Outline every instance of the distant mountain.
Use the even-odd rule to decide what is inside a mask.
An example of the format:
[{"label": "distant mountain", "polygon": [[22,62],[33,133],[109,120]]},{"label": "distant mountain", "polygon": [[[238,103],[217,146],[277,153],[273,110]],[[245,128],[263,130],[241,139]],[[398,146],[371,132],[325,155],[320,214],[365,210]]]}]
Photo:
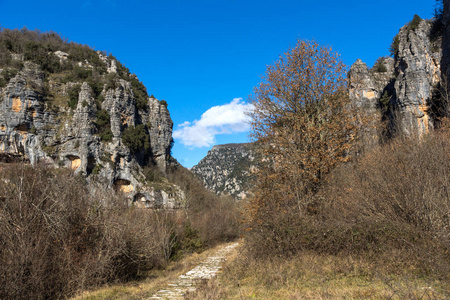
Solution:
[{"label": "distant mountain", "polygon": [[190,170],[201,179],[206,187],[218,194],[228,194],[238,199],[243,199],[250,195],[253,184],[255,170],[257,169],[257,165],[254,152],[252,150],[252,144],[247,143],[243,144],[227,144],[214,146],[202,160]]}]

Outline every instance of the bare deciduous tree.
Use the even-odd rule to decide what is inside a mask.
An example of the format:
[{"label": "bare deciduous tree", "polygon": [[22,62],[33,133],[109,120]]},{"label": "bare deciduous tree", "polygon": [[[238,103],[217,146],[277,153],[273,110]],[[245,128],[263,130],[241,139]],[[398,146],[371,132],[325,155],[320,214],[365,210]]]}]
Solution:
[{"label": "bare deciduous tree", "polygon": [[359,121],[348,97],[346,78],[346,68],[337,54],[329,47],[320,46],[315,41],[298,41],[297,45],[284,53],[274,65],[268,67],[262,82],[255,89],[252,100],[255,108],[252,114],[252,123],[253,135],[259,150],[266,163],[260,169],[256,196],[249,205],[248,216],[251,227],[272,222],[277,215],[296,208],[302,215],[310,209],[310,195],[314,194],[326,174],[339,163],[349,159],[351,148],[355,143]]}]

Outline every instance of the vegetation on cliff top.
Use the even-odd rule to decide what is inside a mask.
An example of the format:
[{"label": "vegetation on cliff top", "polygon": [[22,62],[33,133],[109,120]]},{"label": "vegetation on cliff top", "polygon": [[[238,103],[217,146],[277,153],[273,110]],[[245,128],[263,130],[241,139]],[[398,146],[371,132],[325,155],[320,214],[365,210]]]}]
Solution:
[{"label": "vegetation on cliff top", "polygon": [[[113,56],[104,52],[96,51],[88,46],[66,41],[54,32],[41,32],[37,30],[17,29],[13,30],[0,28],[0,84],[0,88],[5,87],[7,83],[24,69],[24,62],[29,61],[36,64],[43,72],[43,84],[35,89],[45,101],[47,107],[59,112],[70,109],[76,110],[82,83],[87,82],[91,89],[91,93],[96,105],[97,118],[94,122],[102,142],[108,142],[112,140],[112,134],[109,114],[102,106],[108,90],[122,87],[121,80],[128,81],[131,85],[136,111],[148,111],[148,97],[147,88],[124,66]],[[131,147],[130,151],[135,152],[139,146],[147,152],[149,149],[148,128],[140,128],[147,125],[138,125],[139,132],[129,130],[124,133],[126,145]],[[62,84],[67,87],[60,90],[51,89],[55,82],[57,87]],[[83,102],[83,106],[88,104]]]},{"label": "vegetation on cliff top", "polygon": [[[38,65],[46,74],[44,80],[48,80],[50,74],[63,74],[62,82],[88,82],[94,93],[94,98],[98,99],[105,83],[109,88],[116,88],[115,82],[119,79],[123,79],[130,82],[136,99],[136,109],[146,110],[148,94],[145,86],[139,81],[135,75],[130,73],[129,69],[124,66],[113,56],[104,52],[96,51],[88,46],[66,41],[54,32],[41,32],[37,30],[32,31],[25,28],[18,30],[16,29],[12,30],[4,28],[0,28],[0,68],[5,68],[7,71],[1,73],[0,87],[5,86],[8,81],[12,78],[12,74],[16,73],[22,69],[24,61],[30,61]],[[118,73],[108,74],[106,66],[115,59]],[[69,54],[62,58],[58,57],[55,53],[57,50]],[[74,100],[67,104],[73,108]]]}]

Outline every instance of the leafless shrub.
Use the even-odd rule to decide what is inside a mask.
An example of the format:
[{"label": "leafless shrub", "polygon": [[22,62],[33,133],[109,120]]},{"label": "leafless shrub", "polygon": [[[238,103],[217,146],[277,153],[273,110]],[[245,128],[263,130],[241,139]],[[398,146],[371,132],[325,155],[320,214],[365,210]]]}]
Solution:
[{"label": "leafless shrub", "polygon": [[175,234],[176,216],[170,213],[136,209],[127,207],[125,200],[109,191],[98,191],[97,195],[89,195],[83,186],[82,180],[69,172],[41,167],[34,168],[22,165],[3,167],[0,183],[0,286],[0,299],[57,299],[87,287],[117,280],[123,281],[141,276],[147,269],[164,266],[172,254],[173,245],[171,240]]},{"label": "leafless shrub", "polygon": [[186,222],[187,230],[185,230],[183,239],[196,239],[196,241],[184,241],[187,242],[193,242],[198,245],[192,248],[210,246],[222,241],[229,241],[238,237],[240,228],[239,218],[240,220],[239,204],[233,198],[224,196],[220,197],[212,192],[205,189],[201,182],[196,178],[186,169],[181,166],[172,166],[169,172],[168,176],[170,180],[180,186],[185,193],[186,197]]},{"label": "leafless shrub", "polygon": [[196,251],[219,241],[235,238],[238,232],[238,214],[234,200],[220,198],[204,189],[194,181],[189,173],[173,175],[178,177],[188,196],[188,210],[162,211],[146,210],[128,206],[126,199],[110,190],[98,187],[88,192],[83,178],[75,176],[68,170],[55,170],[41,166],[34,167],[18,164],[16,165],[3,165],[0,169],[0,291],[0,299],[58,299],[89,287],[115,281],[125,281],[144,276],[149,269],[164,267],[169,260],[179,256],[186,251]]},{"label": "leafless shrub", "polygon": [[352,232],[351,247],[358,245],[369,245],[380,252],[390,249],[404,249],[401,254],[405,259],[417,262],[430,271],[441,274],[448,272],[450,234],[450,158],[448,133],[435,133],[418,139],[405,139],[399,138],[368,154],[355,163],[343,166],[334,173],[320,197],[321,205],[319,214],[340,230],[347,228]]},{"label": "leafless shrub", "polygon": [[[419,139],[398,138],[374,150],[363,155],[354,162],[342,165],[333,171],[317,192],[306,199],[307,213],[295,206],[286,207],[281,213],[266,213],[264,224],[250,223],[257,226],[247,228],[246,241],[251,254],[256,257],[285,256],[293,255],[306,250],[324,254],[343,254],[360,255],[378,262],[394,273],[401,272],[406,266],[417,267],[417,271],[441,277],[449,273],[450,225],[450,204],[449,200],[450,180],[450,142],[446,132],[430,134]],[[283,190],[271,192],[270,196],[283,198]]]}]

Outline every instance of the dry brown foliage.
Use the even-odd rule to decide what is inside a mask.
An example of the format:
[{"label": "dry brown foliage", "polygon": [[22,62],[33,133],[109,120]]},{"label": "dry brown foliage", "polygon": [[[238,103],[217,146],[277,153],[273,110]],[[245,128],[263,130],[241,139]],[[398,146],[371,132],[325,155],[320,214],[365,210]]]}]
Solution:
[{"label": "dry brown foliage", "polygon": [[263,82],[255,91],[255,111],[253,115],[254,135],[266,161],[260,169],[255,197],[248,202],[246,213],[246,246],[253,257],[288,257],[303,251],[334,255],[341,254],[359,255],[374,261],[382,260],[390,271],[402,270],[407,265],[417,269],[418,273],[422,272],[442,278],[449,272],[450,220],[449,186],[450,170],[449,136],[446,131],[422,137],[408,138],[398,137],[394,140],[386,141],[384,145],[367,150],[351,161],[349,159],[357,140],[361,117],[355,114],[344,91],[345,85],[344,67],[330,49],[321,47],[313,42],[301,42],[289,51],[273,66],[269,67]]},{"label": "dry brown foliage", "polygon": [[257,230],[251,230],[246,236],[247,246],[251,255],[262,257],[278,256],[284,257],[304,251],[313,251],[319,254],[346,255],[361,257],[380,264],[385,272],[397,274],[413,270],[415,274],[422,274],[448,280],[450,261],[450,194],[450,141],[448,133],[437,132],[416,140],[399,138],[363,155],[351,163],[344,164],[332,171],[317,193],[309,197],[310,207],[309,213],[305,215],[296,208],[285,209],[283,213],[273,213]]},{"label": "dry brown foliage", "polygon": [[[306,216],[311,208],[310,195],[314,194],[327,173],[338,164],[349,160],[351,150],[355,143],[358,125],[355,110],[350,103],[347,90],[345,65],[340,61],[339,55],[330,48],[321,46],[314,42],[299,41],[295,47],[287,51],[273,66],[269,66],[261,84],[255,89],[253,100],[255,108],[252,114],[252,128],[257,147],[265,161],[259,171],[255,197],[250,201],[247,211],[248,230],[256,232],[273,232],[280,228],[286,229],[284,222],[289,227],[302,215]],[[268,242],[274,245],[281,241]],[[291,211],[295,212],[291,219]]]},{"label": "dry brown foliage", "polygon": [[[110,282],[125,281],[142,277],[151,269],[164,267],[168,261],[183,252],[202,249],[211,243],[236,236],[237,232],[223,229],[234,219],[223,211],[229,208],[223,203],[211,204],[209,209],[199,210],[195,216],[202,216],[194,220],[189,211],[156,211],[129,207],[125,199],[111,190],[107,190],[97,187],[94,193],[89,193],[82,178],[74,176],[72,172],[59,169],[55,170],[40,166],[34,167],[23,165],[2,165],[0,172],[0,299],[56,299],[63,298],[80,290]],[[211,233],[205,234],[206,228],[212,228]],[[191,198],[199,192],[191,191]],[[216,199],[205,199],[205,203]]]},{"label": "dry brown foliage", "polygon": [[128,208],[124,199],[110,191],[98,190],[96,195],[90,195],[85,188],[83,180],[64,170],[53,170],[43,167],[34,168],[23,165],[2,166],[0,185],[0,286],[0,299],[57,299],[81,289],[111,281],[135,278],[150,268],[163,266],[169,257],[171,249],[166,241],[174,234],[174,217],[167,214]]},{"label": "dry brown foliage", "polygon": [[[407,139],[399,138],[367,154],[354,164],[345,165],[335,171],[320,194],[321,201],[320,214],[338,227],[339,224],[352,230],[354,235],[356,230],[357,238],[352,241],[355,246],[355,241],[381,251],[395,248],[408,250],[401,253],[404,258],[419,262],[423,267],[437,274],[448,274],[450,241],[450,179],[450,142],[448,133],[435,132],[419,139]],[[367,235],[372,230],[372,237]]]},{"label": "dry brown foliage", "polygon": [[300,201],[302,194],[308,193],[314,190],[316,185],[337,163],[348,160],[350,149],[356,136],[356,125],[355,112],[350,103],[347,90],[345,65],[340,61],[338,54],[333,52],[331,48],[320,46],[315,42],[299,41],[295,47],[287,51],[273,66],[269,66],[263,81],[254,91],[253,102],[255,108],[252,113],[252,133],[264,158],[268,158],[268,165],[270,172],[287,179],[278,182],[289,182],[295,195],[291,195],[296,201]]},{"label": "dry brown foliage", "polygon": [[187,232],[194,235],[197,240],[197,246],[201,247],[207,247],[212,246],[219,242],[235,240],[238,237],[240,229],[240,204],[232,198],[228,196],[219,196],[210,191],[206,190],[203,185],[198,179],[194,177],[190,171],[179,165],[175,165],[170,168],[168,174],[170,181],[180,186],[185,193],[185,205],[187,209],[185,212]]}]

